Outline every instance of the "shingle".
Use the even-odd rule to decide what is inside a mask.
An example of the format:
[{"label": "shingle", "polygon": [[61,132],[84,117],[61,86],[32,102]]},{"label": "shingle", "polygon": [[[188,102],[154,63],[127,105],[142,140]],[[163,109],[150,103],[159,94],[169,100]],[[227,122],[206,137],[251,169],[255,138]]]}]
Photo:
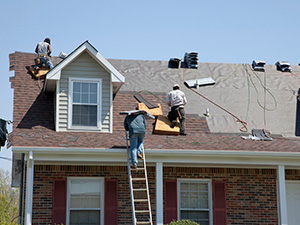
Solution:
[{"label": "shingle", "polygon": [[[124,130],[123,125],[124,115],[119,115],[120,111],[134,110],[138,103],[133,96],[138,90],[129,90],[129,86],[117,94],[113,103],[113,134],[104,133],[82,132],[56,132],[54,129],[54,101],[52,93],[45,93],[41,92],[42,82],[34,79],[27,71],[26,66],[32,65],[35,54],[15,52],[9,56],[14,62],[15,76],[12,78],[14,90],[14,109],[12,143],[13,146],[36,146],[59,147],[106,148],[126,147]],[[223,134],[210,133],[207,123],[207,118],[196,114],[189,114],[186,119],[188,136],[173,136],[157,135],[153,134],[153,120],[147,119],[147,128],[145,140],[145,146],[149,149],[181,149],[214,150],[261,151],[286,152],[300,152],[300,142],[298,138],[274,138],[274,141],[266,142],[248,140],[244,140],[240,137],[242,133],[230,134]],[[145,92],[143,93],[151,103],[155,104],[160,103],[162,106],[163,114],[166,115],[169,109],[167,105],[163,104],[166,94],[166,90],[160,90],[156,92]],[[151,86],[155,85],[156,80],[153,79]]]}]

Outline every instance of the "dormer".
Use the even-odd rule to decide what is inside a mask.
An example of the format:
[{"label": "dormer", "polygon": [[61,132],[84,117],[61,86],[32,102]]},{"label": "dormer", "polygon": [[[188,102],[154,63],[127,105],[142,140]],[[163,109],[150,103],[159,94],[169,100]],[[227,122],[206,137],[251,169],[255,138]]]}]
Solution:
[{"label": "dormer", "polygon": [[51,70],[46,74],[44,89],[45,92],[53,92],[55,97],[55,127],[56,131],[81,132],[97,132],[112,133],[113,113],[113,98],[124,83],[126,79],[87,41],[82,44]]}]

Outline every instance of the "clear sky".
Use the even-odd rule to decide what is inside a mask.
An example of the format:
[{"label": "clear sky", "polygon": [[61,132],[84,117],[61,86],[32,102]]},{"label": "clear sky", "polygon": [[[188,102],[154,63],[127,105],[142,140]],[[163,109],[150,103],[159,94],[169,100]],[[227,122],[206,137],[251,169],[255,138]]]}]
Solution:
[{"label": "clear sky", "polygon": [[[1,11],[0,16],[0,85],[1,95],[0,118],[13,121],[13,91],[10,87],[9,77],[13,76],[14,72],[9,72],[9,54],[16,51],[33,52],[37,43],[41,41],[46,37],[50,37],[53,55],[57,56],[61,52],[70,53],[87,39],[105,58],[124,59],[157,60],[167,60],[173,57],[183,58],[185,52],[192,51],[198,51],[199,62],[242,63],[251,63],[253,59],[263,60],[268,64],[274,64],[279,60],[287,60],[293,65],[297,65],[300,61],[300,31],[298,22],[300,22],[300,0],[254,0],[250,1],[236,0],[194,0],[190,1],[166,0],[153,0],[149,1],[137,0],[87,0],[83,1],[73,0],[53,0],[49,1],[33,0],[0,0]],[[1,157],[12,158],[11,150],[3,148],[0,154],[0,167],[7,170],[11,170],[11,161],[3,159]],[[13,130],[10,124],[7,129]]]}]

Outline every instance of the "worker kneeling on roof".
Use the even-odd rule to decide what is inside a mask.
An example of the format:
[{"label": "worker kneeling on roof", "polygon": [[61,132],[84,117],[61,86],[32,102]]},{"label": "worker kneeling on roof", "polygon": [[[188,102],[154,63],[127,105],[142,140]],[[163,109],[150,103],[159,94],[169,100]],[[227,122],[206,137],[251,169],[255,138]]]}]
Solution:
[{"label": "worker kneeling on roof", "polygon": [[166,101],[169,106],[171,106],[171,110],[168,114],[168,117],[171,123],[171,128],[172,128],[176,125],[177,121],[177,118],[179,118],[180,124],[180,135],[187,135],[185,129],[185,113],[184,106],[186,105],[187,101],[185,94],[180,89],[178,84],[175,84],[172,91],[168,93]]},{"label": "worker kneeling on roof", "polygon": [[39,56],[39,58],[40,62],[35,65],[34,68],[36,70],[38,70],[43,64],[50,69],[54,68],[53,67],[52,60],[51,62],[50,56],[51,52],[52,52],[50,43],[50,39],[49,38],[45,38],[44,41],[37,44],[35,51]]}]

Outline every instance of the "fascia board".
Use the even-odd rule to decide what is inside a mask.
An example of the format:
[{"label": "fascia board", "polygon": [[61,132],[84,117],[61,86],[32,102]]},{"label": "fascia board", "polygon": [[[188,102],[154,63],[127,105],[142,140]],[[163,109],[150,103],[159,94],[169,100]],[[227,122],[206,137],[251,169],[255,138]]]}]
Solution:
[{"label": "fascia board", "polygon": [[[160,162],[165,164],[182,165],[200,164],[204,165],[204,164],[212,166],[215,165],[235,165],[270,166],[283,165],[300,167],[300,153],[273,152],[231,151],[191,150],[168,150],[146,149],[145,153],[147,157],[147,162],[150,163]],[[77,160],[85,162],[92,162],[96,161],[109,162],[126,162],[126,149],[104,149],[96,148],[92,149],[78,148],[60,148],[38,147],[12,147],[12,151],[15,153],[27,153],[31,151],[35,154],[35,160],[48,161],[54,160],[61,161],[75,161]]]}]

